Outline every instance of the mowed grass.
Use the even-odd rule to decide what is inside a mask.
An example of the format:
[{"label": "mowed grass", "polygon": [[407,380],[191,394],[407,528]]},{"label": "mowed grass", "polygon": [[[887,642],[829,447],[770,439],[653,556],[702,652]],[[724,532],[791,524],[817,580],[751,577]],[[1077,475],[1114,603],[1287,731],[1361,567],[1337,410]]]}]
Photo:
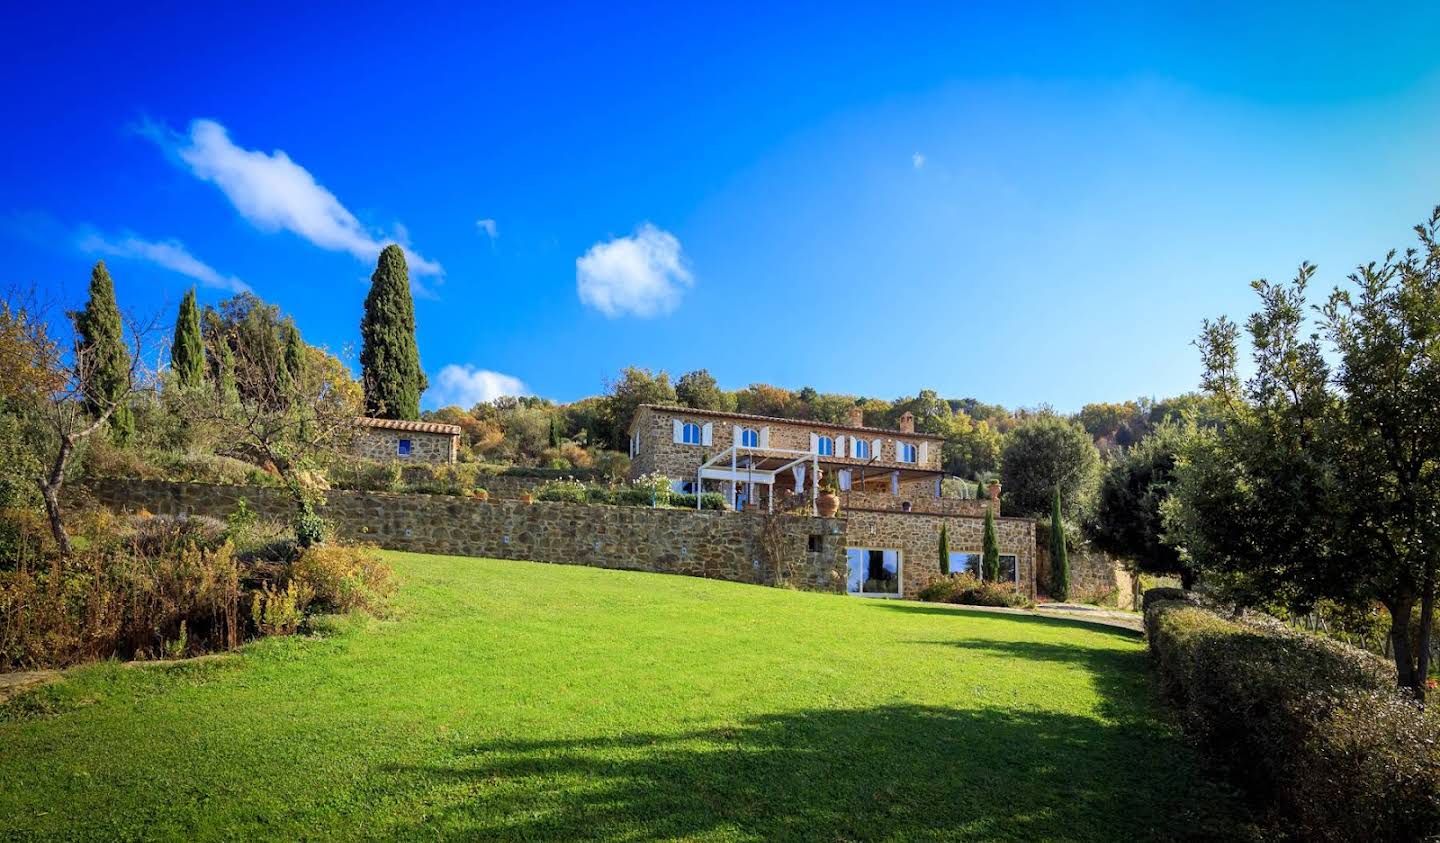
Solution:
[{"label": "mowed grass", "polygon": [[219,659],[164,668],[97,665],[0,708],[0,836],[19,838],[352,839],[1012,839],[1097,840],[1227,836],[1231,802],[1201,776],[1195,757],[1160,714],[1141,642],[1127,633],[1068,622],[796,592],[669,576],[517,562],[389,553],[403,583],[391,619],[347,619],[324,637],[269,639]]}]

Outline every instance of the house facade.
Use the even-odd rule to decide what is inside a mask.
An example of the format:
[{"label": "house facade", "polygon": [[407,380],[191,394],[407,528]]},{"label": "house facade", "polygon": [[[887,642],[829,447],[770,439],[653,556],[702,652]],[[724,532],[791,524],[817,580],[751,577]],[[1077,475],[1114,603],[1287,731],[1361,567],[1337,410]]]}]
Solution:
[{"label": "house facade", "polygon": [[659,405],[641,405],[629,425],[631,477],[663,473],[676,491],[722,493],[733,509],[749,512],[795,512],[814,515],[816,496],[833,482],[839,488],[840,518],[846,519],[848,591],[861,596],[912,597],[941,572],[938,551],[940,529],[947,529],[951,571],[978,570],[985,508],[995,511],[1001,558],[1001,578],[1033,597],[1035,561],[1034,524],[1029,519],[1000,518],[997,486],[986,501],[941,497],[943,438],[915,430],[913,415],[905,413],[894,430],[864,426],[860,408],[854,408],[847,426]]},{"label": "house facade", "polygon": [[382,419],[363,417],[357,419],[354,446],[356,455],[365,459],[385,462],[394,461],[413,463],[448,464],[457,461],[461,428],[455,425],[421,421]]}]

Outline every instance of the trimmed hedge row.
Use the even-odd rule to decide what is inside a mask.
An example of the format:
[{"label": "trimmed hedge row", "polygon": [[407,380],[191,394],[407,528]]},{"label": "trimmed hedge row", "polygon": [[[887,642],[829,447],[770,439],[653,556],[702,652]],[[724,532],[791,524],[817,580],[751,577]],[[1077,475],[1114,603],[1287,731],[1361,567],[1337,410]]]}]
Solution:
[{"label": "trimmed hedge row", "polygon": [[1229,620],[1195,603],[1157,589],[1145,594],[1145,623],[1149,645],[1166,697],[1178,706],[1184,727],[1203,749],[1226,768],[1277,835],[1308,840],[1421,840],[1440,833],[1440,751],[1436,742],[1440,721],[1396,688],[1393,667],[1368,652],[1271,622]]}]

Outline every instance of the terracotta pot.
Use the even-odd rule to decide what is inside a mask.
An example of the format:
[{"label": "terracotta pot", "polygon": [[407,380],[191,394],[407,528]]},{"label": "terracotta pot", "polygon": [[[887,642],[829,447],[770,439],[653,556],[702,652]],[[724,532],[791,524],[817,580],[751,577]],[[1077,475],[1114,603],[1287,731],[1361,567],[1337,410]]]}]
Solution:
[{"label": "terracotta pot", "polygon": [[839,506],[839,498],[834,494],[827,491],[820,494],[816,499],[817,511],[819,516],[828,518],[834,516],[838,510]]},{"label": "terracotta pot", "polygon": [[519,499],[524,503],[529,504],[533,504],[535,499],[532,494],[528,493],[523,493]]},{"label": "terracotta pot", "polygon": [[489,496],[488,491],[483,489],[479,490],[476,490],[473,495],[476,500],[480,502],[488,502]]}]

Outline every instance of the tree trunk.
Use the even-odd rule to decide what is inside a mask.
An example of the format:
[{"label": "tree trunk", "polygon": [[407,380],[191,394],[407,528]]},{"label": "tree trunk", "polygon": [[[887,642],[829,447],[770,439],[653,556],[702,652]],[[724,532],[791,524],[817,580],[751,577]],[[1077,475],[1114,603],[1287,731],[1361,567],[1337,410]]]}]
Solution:
[{"label": "tree trunk", "polygon": [[1417,698],[1423,702],[1427,691],[1430,655],[1430,642],[1433,623],[1435,576],[1433,564],[1426,564],[1423,585],[1419,637],[1419,650],[1416,656],[1415,690]]},{"label": "tree trunk", "polygon": [[64,473],[76,442],[72,436],[61,436],[60,446],[50,472],[46,477],[39,480],[37,484],[42,495],[52,534],[62,557],[70,557],[73,549],[68,535],[64,530],[61,506],[59,498],[64,479]]},{"label": "tree trunk", "polygon": [[1400,687],[1409,689],[1418,696],[1423,694],[1423,676],[1417,677],[1410,639],[1409,623],[1414,605],[1413,595],[1385,603],[1391,618],[1390,640],[1392,645],[1397,674],[1397,682]]}]

